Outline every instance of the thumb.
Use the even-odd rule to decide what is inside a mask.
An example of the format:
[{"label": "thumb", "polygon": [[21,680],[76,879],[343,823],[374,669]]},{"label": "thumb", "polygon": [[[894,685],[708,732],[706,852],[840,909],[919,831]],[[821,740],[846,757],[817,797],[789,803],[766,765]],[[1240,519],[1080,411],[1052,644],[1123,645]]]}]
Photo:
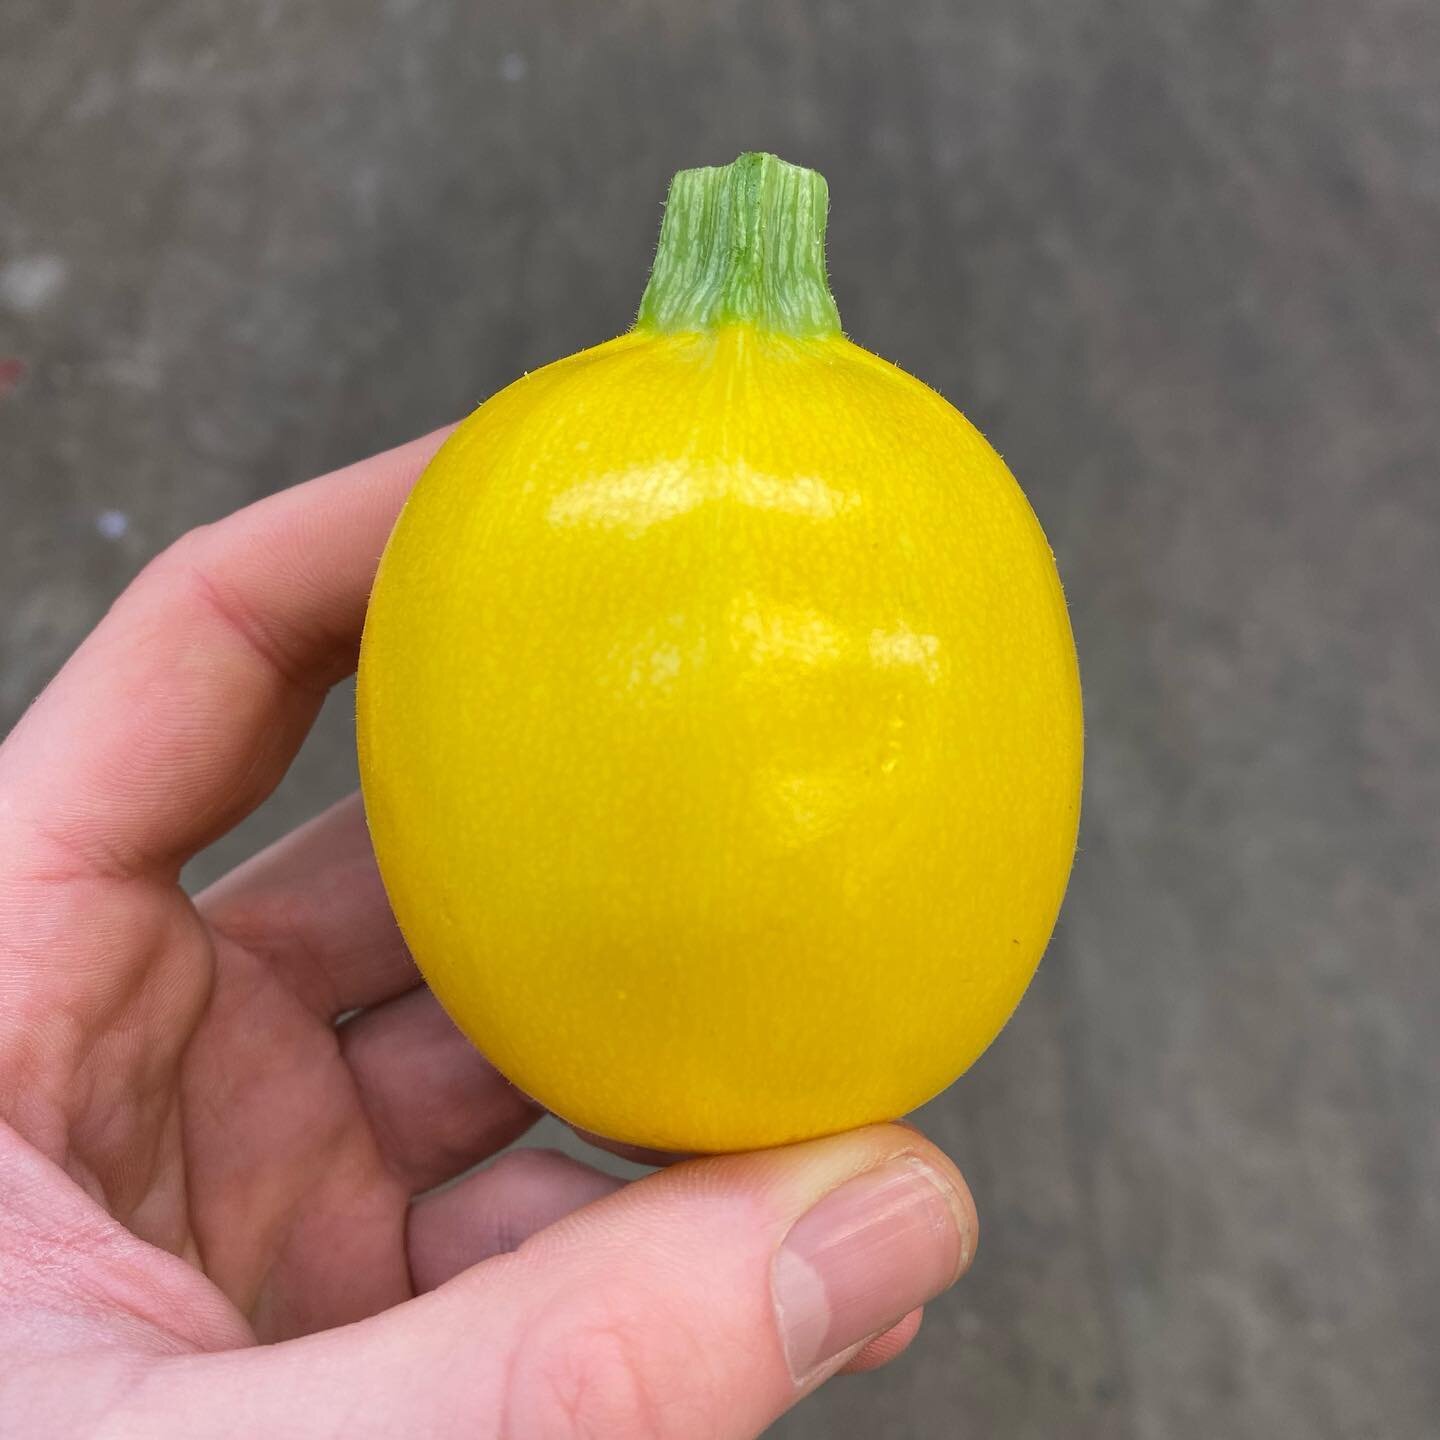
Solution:
[{"label": "thumb", "polygon": [[356,1325],[259,1350],[173,1361],[144,1388],[173,1415],[202,1422],[185,1433],[308,1437],[342,1433],[352,1440],[420,1434],[438,1440],[556,1440],[581,1435],[599,1440],[740,1440],[754,1436],[880,1334],[953,1283],[972,1257],[978,1228],[967,1187],[951,1163],[913,1129],[887,1125],[777,1150],[688,1161],[635,1183],[541,1231],[514,1253],[477,1265],[434,1291]]}]

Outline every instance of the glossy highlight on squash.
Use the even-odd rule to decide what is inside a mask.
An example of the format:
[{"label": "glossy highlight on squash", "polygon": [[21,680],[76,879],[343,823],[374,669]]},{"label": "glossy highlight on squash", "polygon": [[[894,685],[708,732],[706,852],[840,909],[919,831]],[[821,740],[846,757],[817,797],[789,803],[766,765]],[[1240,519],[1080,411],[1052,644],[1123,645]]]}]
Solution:
[{"label": "glossy highlight on squash", "polygon": [[825,181],[772,156],[748,155],[729,166],[680,173],[672,185],[651,282],[630,333],[527,375],[487,401],[454,432],[414,489],[384,553],[365,626],[357,694],[363,795],[383,880],[417,964],[457,1024],[515,1084],[569,1122],[624,1142],[683,1151],[721,1151],[783,1143],[902,1115],[953,1082],[997,1035],[1029,983],[1054,926],[1075,850],[1083,732],[1076,655],[1058,575],[1037,519],[999,456],[957,410],[926,386],[844,338],[824,274]]}]

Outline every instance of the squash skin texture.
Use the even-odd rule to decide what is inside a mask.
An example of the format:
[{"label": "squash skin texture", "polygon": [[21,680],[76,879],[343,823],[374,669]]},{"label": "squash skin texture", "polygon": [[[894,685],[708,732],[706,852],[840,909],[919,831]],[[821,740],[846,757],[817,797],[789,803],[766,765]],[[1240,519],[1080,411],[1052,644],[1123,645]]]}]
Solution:
[{"label": "squash skin texture", "polygon": [[1029,984],[1056,920],[1074,854],[1081,790],[1082,714],[1076,654],[1056,567],[1033,511],[999,456],[961,414],[923,384],[838,335],[801,339],[737,323],[694,333],[639,330],[530,374],[483,404],[446,442],[407,502],[380,565],[362,641],[357,730],[365,805],[384,885],[417,965],[457,1025],[516,1086],[572,1124],[621,1142],[675,1151],[727,1151],[780,1144],[901,1116],[952,1083],[994,1039]]}]

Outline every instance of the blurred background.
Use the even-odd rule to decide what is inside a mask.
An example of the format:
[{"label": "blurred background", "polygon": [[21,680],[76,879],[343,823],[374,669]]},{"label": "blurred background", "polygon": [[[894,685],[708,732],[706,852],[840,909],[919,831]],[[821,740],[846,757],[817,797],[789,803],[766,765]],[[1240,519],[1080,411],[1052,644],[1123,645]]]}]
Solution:
[{"label": "blurred background", "polygon": [[[1432,0],[837,0],[833,3],[513,0],[0,0],[0,728],[7,728],[142,562],[189,526],[459,416],[521,372],[627,329],[644,283],[670,172],[761,147],[824,171],[832,185],[831,268],[847,332],[957,402],[1005,454],[1046,526],[1067,585],[1085,678],[1089,752],[1080,855],[1058,934],[1018,1017],[973,1071],[920,1117],[969,1174],[985,1230],[974,1272],[931,1311],[912,1353],[880,1375],[837,1382],[770,1433],[790,1439],[1433,1440],[1440,1432],[1440,561],[1440,7]],[[196,885],[355,785],[350,694],[342,688],[275,801],[193,867]]]}]

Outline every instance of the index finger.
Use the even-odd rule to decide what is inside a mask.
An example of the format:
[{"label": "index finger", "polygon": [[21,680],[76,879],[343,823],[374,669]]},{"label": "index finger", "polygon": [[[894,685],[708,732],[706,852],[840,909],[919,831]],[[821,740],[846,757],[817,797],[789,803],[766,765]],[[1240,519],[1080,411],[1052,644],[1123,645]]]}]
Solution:
[{"label": "index finger", "polygon": [[22,719],[0,750],[0,832],[26,855],[82,873],[174,876],[187,859],[254,809],[278,783],[314,718],[326,690],[354,668],[367,599],[382,549],[405,496],[448,432],[442,429],[378,456],[276,494],[182,537],[141,572]]}]

